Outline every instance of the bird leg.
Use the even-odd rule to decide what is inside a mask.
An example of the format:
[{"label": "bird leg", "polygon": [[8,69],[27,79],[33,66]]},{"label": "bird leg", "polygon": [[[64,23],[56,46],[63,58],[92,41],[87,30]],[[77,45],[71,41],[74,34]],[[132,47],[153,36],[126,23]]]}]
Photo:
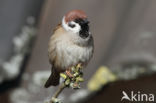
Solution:
[{"label": "bird leg", "polygon": [[72,72],[70,68],[65,71],[68,77],[69,76],[71,78],[75,76],[70,72]]}]

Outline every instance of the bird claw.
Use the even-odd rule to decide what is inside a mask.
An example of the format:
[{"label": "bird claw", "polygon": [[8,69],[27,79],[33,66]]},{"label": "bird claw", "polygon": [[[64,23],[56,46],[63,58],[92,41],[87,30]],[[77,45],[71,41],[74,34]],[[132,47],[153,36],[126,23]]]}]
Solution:
[{"label": "bird claw", "polygon": [[69,75],[67,76],[71,78],[74,77],[70,70],[66,70],[66,74]]}]

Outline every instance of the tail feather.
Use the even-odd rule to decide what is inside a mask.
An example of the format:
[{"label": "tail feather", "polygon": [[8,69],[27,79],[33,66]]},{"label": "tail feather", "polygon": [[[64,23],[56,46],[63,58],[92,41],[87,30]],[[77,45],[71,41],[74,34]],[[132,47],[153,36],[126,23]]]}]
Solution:
[{"label": "tail feather", "polygon": [[61,73],[57,72],[55,68],[52,68],[52,72],[48,80],[47,80],[45,84],[45,88],[47,88],[51,86],[57,86],[59,84],[60,74]]}]

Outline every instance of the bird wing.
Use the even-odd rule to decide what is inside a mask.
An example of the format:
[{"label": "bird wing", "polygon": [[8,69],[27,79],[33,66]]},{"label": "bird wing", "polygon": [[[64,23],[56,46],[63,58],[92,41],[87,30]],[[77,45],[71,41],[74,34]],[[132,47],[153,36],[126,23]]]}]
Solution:
[{"label": "bird wing", "polygon": [[60,22],[53,30],[54,33],[56,30],[62,26]]}]

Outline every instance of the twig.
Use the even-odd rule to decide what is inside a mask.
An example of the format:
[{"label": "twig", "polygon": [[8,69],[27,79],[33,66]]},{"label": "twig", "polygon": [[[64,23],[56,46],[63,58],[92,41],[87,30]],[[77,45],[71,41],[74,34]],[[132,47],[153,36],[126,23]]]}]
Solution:
[{"label": "twig", "polygon": [[65,79],[65,80],[58,89],[54,95],[51,99],[51,103],[61,103],[60,99],[57,98],[62,91],[67,87],[72,87],[72,89],[79,89],[80,87],[80,82],[83,82],[84,81],[82,77],[83,75],[82,70],[81,72],[82,68],[81,64],[79,64],[75,67],[71,67],[73,68],[71,69],[74,76],[73,77],[69,77],[68,75],[62,73],[59,75]]},{"label": "twig", "polygon": [[53,98],[57,98],[62,91],[63,91],[66,86],[63,82],[56,92],[53,97]]}]

